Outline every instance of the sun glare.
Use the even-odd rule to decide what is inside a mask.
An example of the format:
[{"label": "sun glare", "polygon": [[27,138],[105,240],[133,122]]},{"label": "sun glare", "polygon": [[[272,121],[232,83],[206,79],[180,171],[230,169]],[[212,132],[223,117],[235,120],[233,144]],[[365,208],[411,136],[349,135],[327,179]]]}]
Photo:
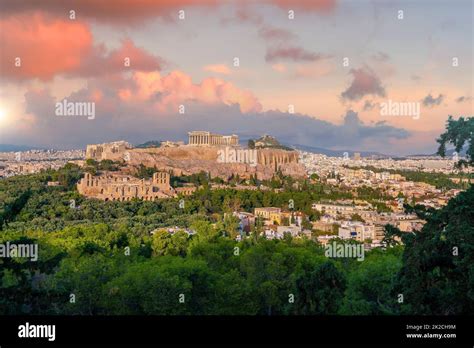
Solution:
[{"label": "sun glare", "polygon": [[7,116],[6,111],[3,107],[0,107],[0,123],[4,123],[2,122],[5,121]]}]

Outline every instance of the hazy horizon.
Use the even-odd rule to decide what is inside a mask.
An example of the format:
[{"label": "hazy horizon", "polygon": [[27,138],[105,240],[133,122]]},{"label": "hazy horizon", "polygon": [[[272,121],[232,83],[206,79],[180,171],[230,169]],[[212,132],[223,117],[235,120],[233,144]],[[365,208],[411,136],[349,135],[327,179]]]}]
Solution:
[{"label": "hazy horizon", "polygon": [[[189,130],[206,130],[223,134],[234,133],[243,138],[254,138],[269,133],[283,143],[337,150],[367,151],[393,155],[428,154],[437,152],[436,138],[443,132],[447,118],[473,115],[472,1],[393,2],[333,0],[295,1],[277,0],[229,2],[180,0],[132,4],[124,0],[112,2],[106,8],[90,2],[73,2],[69,4],[53,0],[41,4],[31,1],[19,3],[0,0],[0,22],[2,57],[0,61],[0,143],[59,149],[84,148],[86,144],[123,140],[136,144],[151,140],[185,140]],[[56,115],[57,103],[65,101],[94,103],[94,117]],[[383,114],[384,105],[400,103],[419,108],[419,114]]]}]

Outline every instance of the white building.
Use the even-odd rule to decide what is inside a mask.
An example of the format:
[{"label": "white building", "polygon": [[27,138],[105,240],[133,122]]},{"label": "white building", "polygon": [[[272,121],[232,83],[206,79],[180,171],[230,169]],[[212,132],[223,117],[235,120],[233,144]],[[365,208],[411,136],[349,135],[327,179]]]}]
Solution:
[{"label": "white building", "polygon": [[362,223],[363,222],[344,221],[339,228],[338,232],[338,236],[342,239],[354,239],[360,242],[363,242],[368,239],[374,240],[376,236],[375,230],[375,225],[371,225]]}]

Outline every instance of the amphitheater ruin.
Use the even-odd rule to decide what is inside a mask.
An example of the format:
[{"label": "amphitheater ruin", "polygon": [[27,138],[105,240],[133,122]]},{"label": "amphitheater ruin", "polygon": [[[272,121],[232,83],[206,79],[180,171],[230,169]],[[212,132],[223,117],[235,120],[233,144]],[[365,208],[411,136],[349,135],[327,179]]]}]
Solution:
[{"label": "amphitheater ruin", "polygon": [[118,174],[112,174],[108,173],[104,175],[94,176],[87,172],[77,185],[78,192],[83,195],[91,198],[95,198],[106,201],[129,201],[133,199],[154,200],[160,198],[166,198],[175,197],[180,194],[185,195],[189,195],[193,193],[195,189],[194,187],[187,187],[173,188],[170,184],[170,174],[166,172],[155,172],[151,180],[139,179],[131,176]]}]

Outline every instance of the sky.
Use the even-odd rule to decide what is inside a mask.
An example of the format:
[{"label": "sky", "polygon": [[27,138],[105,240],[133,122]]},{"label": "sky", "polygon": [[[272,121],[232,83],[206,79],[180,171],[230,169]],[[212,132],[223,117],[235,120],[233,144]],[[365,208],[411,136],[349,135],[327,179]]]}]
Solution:
[{"label": "sky", "polygon": [[[437,146],[436,139],[443,131],[447,117],[473,116],[473,2],[469,0],[425,0],[397,1],[373,0],[242,0],[238,1],[198,0],[72,0],[14,1],[0,0],[0,143],[64,149],[85,147],[87,143],[99,143],[123,139],[135,144],[151,140],[186,140],[188,130],[205,130],[252,139],[268,133],[286,144],[321,147],[336,150],[375,151],[392,155],[435,153]],[[72,103],[94,103],[94,118],[78,114],[67,116],[57,113],[57,104],[65,101]],[[390,105],[388,113],[381,110]],[[411,106],[403,111],[397,107]]]}]

